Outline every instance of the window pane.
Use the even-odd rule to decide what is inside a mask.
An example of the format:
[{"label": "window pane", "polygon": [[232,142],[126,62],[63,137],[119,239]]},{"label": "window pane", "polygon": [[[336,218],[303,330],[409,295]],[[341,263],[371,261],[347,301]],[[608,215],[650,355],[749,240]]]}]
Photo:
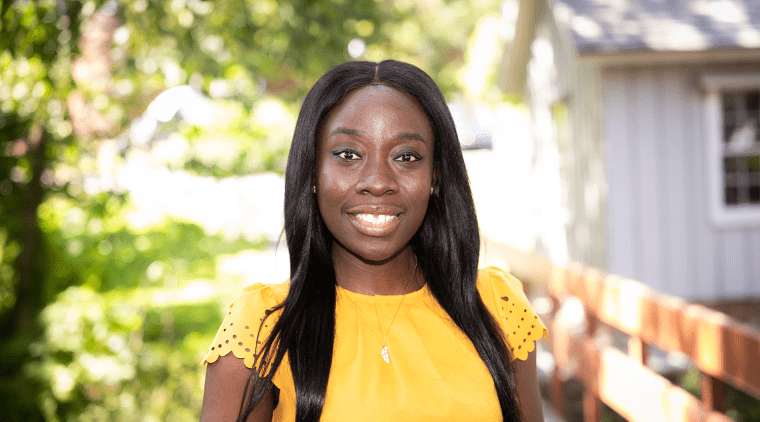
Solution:
[{"label": "window pane", "polygon": [[760,186],[753,186],[749,188],[749,200],[750,204],[760,204]]},{"label": "window pane", "polygon": [[723,110],[724,114],[731,113],[736,109],[736,98],[737,94],[728,92],[723,94]]},{"label": "window pane", "polygon": [[748,157],[744,156],[740,157],[736,157],[735,159],[736,167],[736,171],[739,172],[746,172],[748,163]]},{"label": "window pane", "polygon": [[733,134],[736,128],[736,125],[732,123],[726,123],[724,126],[724,135],[723,139],[724,143],[728,143],[730,140],[731,135]]},{"label": "window pane", "polygon": [[725,190],[725,201],[726,205],[734,205],[738,204],[738,189],[735,187],[726,187]]},{"label": "window pane", "polygon": [[747,157],[747,170],[756,172],[760,171],[760,156],[751,156]]},{"label": "window pane", "polygon": [[757,172],[748,172],[748,181],[749,185],[754,186],[760,186],[760,172],[755,171]]},{"label": "window pane", "polygon": [[732,173],[736,171],[737,171],[737,158],[731,157],[727,157],[725,158],[724,159],[724,171],[727,173]]},{"label": "window pane", "polygon": [[747,93],[747,109],[750,113],[749,112],[750,116],[757,117],[758,113],[758,110],[760,106],[760,92],[756,91]]}]

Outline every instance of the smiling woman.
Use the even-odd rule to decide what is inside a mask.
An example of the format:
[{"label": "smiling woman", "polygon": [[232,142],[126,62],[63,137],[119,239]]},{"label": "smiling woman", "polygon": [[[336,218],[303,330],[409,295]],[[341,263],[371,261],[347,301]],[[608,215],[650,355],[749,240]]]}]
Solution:
[{"label": "smiling woman", "polygon": [[297,123],[286,171],[285,228],[291,262],[289,283],[249,286],[237,294],[204,361],[208,365],[201,421],[281,421],[410,420],[543,421],[536,379],[534,342],[547,334],[544,325],[532,310],[517,280],[495,267],[478,271],[479,236],[471,192],[453,120],[440,92],[430,77],[414,66],[393,60],[379,63],[351,62],[339,65],[320,78],[305,99]]},{"label": "smiling woman", "polygon": [[[413,98],[394,88],[378,84],[359,88],[349,94],[328,116],[318,136],[315,176],[319,211],[328,230],[334,237],[333,252],[334,264],[340,265],[357,260],[381,262],[395,257],[397,262],[407,262],[406,271],[414,260],[410,242],[425,217],[433,179],[433,136],[426,114]],[[353,277],[340,284],[352,291],[371,294],[403,294],[403,285],[396,285],[393,277],[374,277],[374,282]],[[389,283],[385,285],[378,285],[378,280]],[[380,269],[383,265],[375,265],[371,268]],[[336,268],[336,274],[345,273]],[[420,278],[418,287],[425,282]]]}]

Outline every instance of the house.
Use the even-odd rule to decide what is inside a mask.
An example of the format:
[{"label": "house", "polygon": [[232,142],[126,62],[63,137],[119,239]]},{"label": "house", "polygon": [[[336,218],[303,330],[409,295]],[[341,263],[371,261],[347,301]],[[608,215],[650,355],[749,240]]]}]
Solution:
[{"label": "house", "polygon": [[760,77],[760,2],[733,0],[538,0],[545,6],[538,9],[534,35],[531,39],[527,78],[528,98],[536,129],[533,141],[538,149],[557,149],[566,217],[564,232],[568,258],[643,282],[657,290],[685,298],[704,301],[760,298]]}]

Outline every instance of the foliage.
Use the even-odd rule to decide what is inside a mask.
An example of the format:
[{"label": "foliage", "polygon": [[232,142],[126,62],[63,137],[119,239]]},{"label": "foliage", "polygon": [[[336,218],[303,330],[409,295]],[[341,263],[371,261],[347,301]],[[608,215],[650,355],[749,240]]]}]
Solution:
[{"label": "foliage", "polygon": [[242,104],[230,101],[215,101],[219,117],[208,126],[184,125],[181,132],[187,145],[179,146],[184,152],[178,157],[167,163],[168,168],[183,168],[195,174],[212,176],[219,178],[268,171],[284,174],[286,156],[295,121],[296,110],[275,97],[262,97],[256,103],[252,111],[248,113]]},{"label": "foliage", "polygon": [[[760,401],[737,389],[729,385],[726,388],[726,415],[732,420],[739,422],[750,422],[760,420]],[[701,393],[702,374],[697,368],[693,367],[680,376],[680,386],[687,391],[696,397],[700,397]]]},{"label": "foliage", "polygon": [[[467,45],[480,18],[498,11],[498,0],[433,0],[424,2],[379,0],[140,0],[125,2],[101,0],[3,1],[0,23],[0,322],[0,394],[5,398],[7,420],[197,420],[203,369],[197,364],[221,317],[219,306],[229,298],[216,264],[220,255],[268,247],[271,240],[168,214],[144,224],[135,224],[136,197],[118,173],[127,165],[144,159],[146,168],[216,187],[250,173],[272,172],[281,174],[299,103],[308,88],[331,66],[350,59],[346,47],[353,39],[367,46],[362,58],[373,60],[392,58],[409,61],[429,71],[449,98],[462,90]],[[146,120],[148,105],[165,90],[185,84],[208,99],[216,111],[198,123],[181,112],[167,122]],[[198,287],[209,295],[166,302]],[[140,140],[135,129],[137,123],[148,124],[150,137]]]},{"label": "foliage", "polygon": [[42,408],[48,421],[65,420],[76,414],[79,421],[195,420],[202,397],[198,382],[204,370],[199,364],[204,349],[215,329],[213,321],[218,317],[218,303],[206,302],[157,307],[149,300],[152,290],[125,292],[121,291],[103,295],[88,288],[73,287],[68,289],[41,314],[46,329],[42,340],[32,346],[32,350],[38,361],[28,367],[31,376],[42,380],[52,388],[42,393]]}]

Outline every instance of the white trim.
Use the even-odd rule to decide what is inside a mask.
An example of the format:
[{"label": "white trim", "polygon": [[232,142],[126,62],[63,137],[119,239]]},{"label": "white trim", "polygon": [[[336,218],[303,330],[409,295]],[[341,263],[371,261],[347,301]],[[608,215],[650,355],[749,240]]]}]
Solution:
[{"label": "white trim", "polygon": [[715,49],[692,51],[611,51],[579,52],[579,59],[586,63],[598,65],[603,68],[628,67],[648,67],[662,65],[703,65],[707,63],[756,63],[760,58],[760,48],[719,48]]},{"label": "white trim", "polygon": [[701,82],[703,87],[709,92],[713,92],[729,90],[743,90],[760,88],[760,74],[756,73],[738,73],[734,74],[711,74],[703,75]]},{"label": "white trim", "polygon": [[723,164],[723,152],[722,115],[721,92],[727,90],[760,88],[760,74],[735,74],[731,75],[703,75],[702,84],[707,91],[705,99],[705,125],[707,138],[705,144],[707,176],[708,197],[711,221],[716,228],[727,229],[755,227],[760,226],[760,206],[752,205],[726,206],[724,201]]}]

